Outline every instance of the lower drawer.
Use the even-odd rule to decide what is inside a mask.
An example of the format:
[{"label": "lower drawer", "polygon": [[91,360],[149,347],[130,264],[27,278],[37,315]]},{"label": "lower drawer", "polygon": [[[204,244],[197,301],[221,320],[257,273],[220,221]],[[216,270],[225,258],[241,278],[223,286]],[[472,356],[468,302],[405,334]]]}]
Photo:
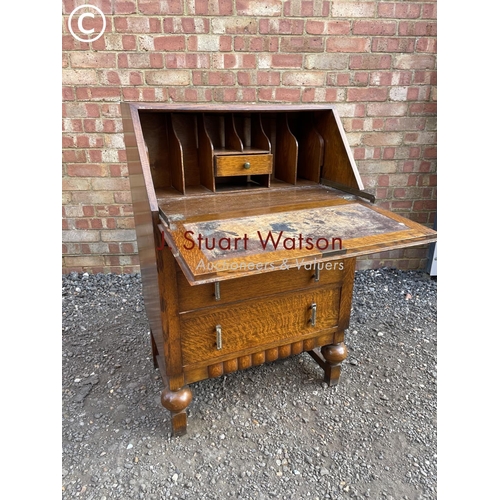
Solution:
[{"label": "lower drawer", "polygon": [[[267,299],[251,300],[237,305],[212,308],[199,313],[194,312],[181,316],[182,348],[183,366],[203,362],[209,363],[218,358],[234,354],[242,354],[256,348],[264,348],[268,345],[277,344],[327,329],[335,328],[338,324],[340,300],[340,287],[324,287],[308,291],[272,296]],[[220,332],[219,344],[217,340],[217,332],[218,328]]]}]

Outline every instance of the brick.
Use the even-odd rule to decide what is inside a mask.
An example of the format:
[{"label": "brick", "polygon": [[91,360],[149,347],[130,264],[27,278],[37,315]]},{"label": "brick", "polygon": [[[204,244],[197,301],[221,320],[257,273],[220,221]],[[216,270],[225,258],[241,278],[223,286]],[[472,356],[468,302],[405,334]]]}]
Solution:
[{"label": "brick", "polygon": [[334,1],[332,5],[332,17],[348,18],[353,17],[363,17],[370,18],[375,17],[376,11],[376,2],[364,2],[338,1]]},{"label": "brick", "polygon": [[194,0],[194,11],[193,8],[192,2],[188,2],[188,14],[204,15],[208,15],[215,16],[213,15],[229,16],[233,14],[232,0]]},{"label": "brick", "polygon": [[216,18],[211,20],[212,32],[214,34],[256,34],[258,29],[258,21],[254,18],[245,18],[230,17],[226,18]]},{"label": "brick", "polygon": [[179,70],[171,70],[167,71],[145,71],[145,77],[146,83],[150,85],[189,85],[190,81],[190,75],[189,71]]},{"label": "brick", "polygon": [[[421,6],[417,3],[402,3],[400,2],[395,4],[395,17],[399,19],[409,19],[411,18],[416,19],[420,17],[421,11]],[[424,8],[425,10],[425,5]]]},{"label": "brick", "polygon": [[305,56],[304,63],[304,68],[308,69],[339,70],[348,69],[349,57],[348,55],[331,53],[324,53],[322,54],[309,54]]},{"label": "brick", "polygon": [[[117,87],[90,87],[85,88],[76,88],[77,99],[81,100],[94,101],[121,101],[121,89]],[[99,116],[99,112],[95,116]]]},{"label": "brick", "polygon": [[86,164],[67,164],[67,173],[69,176],[82,177],[102,177],[108,175],[108,169],[104,165]]},{"label": "brick", "polygon": [[101,233],[101,240],[104,242],[111,242],[118,241],[116,242],[132,241],[136,241],[136,234],[135,230],[127,229],[118,229],[116,230],[103,230]]},{"label": "brick", "polygon": [[391,132],[375,132],[363,135],[363,143],[367,146],[385,146],[398,145],[402,143],[403,138],[401,133]]},{"label": "brick", "polygon": [[283,52],[292,52],[290,53],[298,52],[302,53],[307,52],[323,52],[324,48],[324,37],[295,37],[291,36],[289,37],[282,37],[280,44],[280,51]]},{"label": "brick", "polygon": [[342,92],[337,89],[317,88],[304,88],[302,92],[302,102],[335,102],[343,99],[342,95],[341,97]]},{"label": "brick", "polygon": [[359,88],[349,88],[347,94],[347,101],[385,101],[387,98],[387,88],[380,88],[374,87],[365,89]]},{"label": "brick", "polygon": [[177,53],[166,53],[165,56],[165,67],[169,68],[190,69],[195,69],[210,68],[210,54]]},{"label": "brick", "polygon": [[277,34],[302,35],[304,30],[304,20],[300,20],[285,18],[275,19],[269,18],[259,20],[259,34]]},{"label": "brick", "polygon": [[164,61],[162,53],[137,53],[127,54],[123,53],[118,55],[118,68],[164,68]]},{"label": "brick", "polygon": [[143,74],[139,71],[134,71],[119,69],[120,70],[106,71],[101,72],[101,84],[104,85],[144,85]]},{"label": "brick", "polygon": [[403,38],[399,37],[393,38],[378,37],[373,39],[372,44],[372,52],[386,52],[407,53],[411,53],[415,51],[415,38]]},{"label": "brick", "polygon": [[255,88],[216,88],[214,91],[214,100],[224,102],[255,102],[257,99],[257,92]]},{"label": "brick", "polygon": [[114,13],[119,14],[133,14],[137,12],[136,6],[136,2],[132,0],[114,0],[113,7],[114,5]]},{"label": "brick", "polygon": [[300,89],[295,89],[277,88],[275,93],[275,97],[276,101],[295,102],[300,102]]},{"label": "brick", "polygon": [[360,86],[367,86],[369,78],[369,74],[366,72],[357,72],[352,74],[351,81],[351,85]]},{"label": "brick", "polygon": [[409,85],[412,80],[412,71],[376,71],[370,73],[370,85],[375,86],[381,85],[382,86],[400,86]]},{"label": "brick", "polygon": [[136,43],[135,36],[131,35],[111,34],[105,35],[105,49],[108,51],[136,50]]},{"label": "brick", "polygon": [[[89,256],[67,256],[64,258],[65,264],[69,269],[74,268],[80,270],[85,270],[91,267],[104,265],[104,256],[98,255],[93,255]],[[98,234],[95,230],[94,232]]]},{"label": "brick", "polygon": [[239,71],[236,75],[236,80],[238,84],[238,85],[245,86],[256,85],[256,76],[254,72],[247,72]]},{"label": "brick", "polygon": [[417,42],[416,47],[416,51],[419,52],[436,53],[437,51],[437,40],[434,38],[420,38]]},{"label": "brick", "polygon": [[73,229],[72,230],[62,231],[62,241],[67,243],[74,242],[94,242],[99,241],[100,237],[99,232],[95,231],[81,231]]},{"label": "brick", "polygon": [[181,0],[137,0],[137,7],[140,12],[147,15],[162,15],[183,14],[183,7],[184,2]]},{"label": "brick", "polygon": [[399,23],[398,34],[401,36],[437,36],[437,22],[415,21],[402,21]]},{"label": "brick", "polygon": [[306,29],[305,29],[307,34],[317,35],[326,33],[325,32],[325,22],[323,21],[307,21],[306,25]]},{"label": "brick", "polygon": [[208,52],[219,52],[220,48],[220,41],[221,37],[217,35],[198,35],[190,38],[192,45],[190,45],[190,49],[199,51]]},{"label": "brick", "polygon": [[282,0],[267,0],[263,2],[259,0],[236,0],[236,14],[246,16],[280,16],[282,13]]},{"label": "brick", "polygon": [[272,52],[277,52],[279,47],[279,38],[271,36],[259,37],[247,37],[236,36],[234,39],[234,51],[249,51],[254,52],[254,51],[263,53]]},{"label": "brick", "polygon": [[387,69],[391,68],[392,59],[390,55],[354,55],[350,57],[349,69],[354,69]]},{"label": "brick", "polygon": [[179,18],[168,18],[163,20],[163,31],[166,33],[189,34],[189,33],[204,34],[210,32],[210,24],[209,19],[196,17],[183,17]]},{"label": "brick", "polygon": [[404,54],[396,57],[394,61],[394,68],[397,69],[434,69],[436,65],[436,57],[432,55],[408,55]]},{"label": "brick", "polygon": [[364,21],[354,21],[352,28],[352,35],[392,35],[396,34],[397,25],[395,21],[362,20]]},{"label": "brick", "polygon": [[235,77],[234,73],[230,72],[216,71],[212,71],[210,72],[203,72],[204,76],[204,80],[205,84],[210,85],[220,85],[229,86],[235,84]]},{"label": "brick", "polygon": [[398,130],[402,131],[407,130],[424,130],[425,126],[425,117],[402,117],[400,118],[388,118],[385,123],[385,130],[390,131],[394,131]]},{"label": "brick", "polygon": [[359,166],[362,166],[362,171],[367,174],[371,173],[380,174],[394,174],[397,170],[397,166],[395,161],[383,160],[378,161],[361,161]]},{"label": "brick", "polygon": [[70,55],[70,59],[72,68],[116,68],[116,54],[112,53],[105,53],[83,52],[72,52]]},{"label": "brick", "polygon": [[311,72],[301,71],[299,72],[284,72],[283,74],[282,81],[283,85],[292,86],[323,86],[325,78],[324,72]]},{"label": "brick", "polygon": [[63,87],[62,90],[62,97],[63,101],[71,101],[75,100],[75,93],[74,88],[70,87]]},{"label": "brick", "polygon": [[302,68],[303,62],[303,56],[298,54],[274,54],[271,59],[272,63],[272,68]]},{"label": "brick", "polygon": [[160,20],[156,18],[138,17],[119,17],[115,16],[113,20],[115,28],[115,32],[120,33],[132,33],[136,34],[141,33],[161,33],[162,27]]},{"label": "brick", "polygon": [[436,115],[437,111],[437,107],[436,103],[412,103],[409,107],[409,116],[422,115]]},{"label": "brick", "polygon": [[213,97],[212,93],[212,89],[202,88],[185,88],[173,88],[169,90],[169,99],[172,99],[174,101],[203,102],[207,102],[212,101]]},{"label": "brick", "polygon": [[422,18],[425,19],[436,19],[437,17],[437,5],[435,4],[424,4],[422,10]]},{"label": "brick", "polygon": [[257,71],[257,85],[266,85],[279,86],[281,77],[280,73],[276,71]]},{"label": "brick", "polygon": [[180,51],[185,50],[186,45],[186,41],[184,36],[180,35],[166,35],[168,36],[154,37],[154,46],[155,50],[176,51]]},{"label": "brick", "polygon": [[62,108],[63,117],[67,118],[84,117],[99,117],[99,107],[96,105],[92,105],[84,103],[73,102],[63,103],[63,110]]},{"label": "brick", "polygon": [[124,178],[120,178],[114,177],[110,178],[106,177],[107,178],[92,178],[91,183],[92,189],[98,191],[102,190],[105,191],[107,190],[112,191],[126,191],[130,189],[129,179]]},{"label": "brick", "polygon": [[90,186],[90,183],[88,179],[76,178],[63,178],[62,181],[62,191],[75,191],[88,190]]},{"label": "brick", "polygon": [[283,15],[288,16],[310,17],[317,16],[328,16],[330,8],[330,1],[316,0],[288,0],[284,2]]},{"label": "brick", "polygon": [[348,53],[353,52],[368,52],[370,45],[370,39],[365,37],[332,37],[327,40],[326,46],[327,52],[344,52]]},{"label": "brick", "polygon": [[73,85],[93,85],[98,84],[97,72],[95,70],[73,69],[64,69],[62,72],[62,84],[70,86]]},{"label": "brick", "polygon": [[385,103],[369,103],[367,106],[367,116],[405,116],[408,110],[408,105],[405,103]]},{"label": "brick", "polygon": [[239,68],[246,69],[253,69],[257,67],[257,60],[255,54],[217,54],[213,59],[213,67],[217,69]]},{"label": "brick", "polygon": [[63,150],[62,153],[62,161],[66,163],[86,163],[86,158],[85,151],[83,150],[77,150],[71,149],[73,150]]}]

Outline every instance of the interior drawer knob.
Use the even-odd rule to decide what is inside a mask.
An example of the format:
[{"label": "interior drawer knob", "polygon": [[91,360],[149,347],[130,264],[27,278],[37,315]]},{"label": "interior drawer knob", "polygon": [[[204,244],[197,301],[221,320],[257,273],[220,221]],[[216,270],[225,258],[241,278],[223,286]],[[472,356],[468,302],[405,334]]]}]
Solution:
[{"label": "interior drawer knob", "polygon": [[250,169],[251,165],[250,162],[245,162],[243,165],[244,168],[246,169]]}]

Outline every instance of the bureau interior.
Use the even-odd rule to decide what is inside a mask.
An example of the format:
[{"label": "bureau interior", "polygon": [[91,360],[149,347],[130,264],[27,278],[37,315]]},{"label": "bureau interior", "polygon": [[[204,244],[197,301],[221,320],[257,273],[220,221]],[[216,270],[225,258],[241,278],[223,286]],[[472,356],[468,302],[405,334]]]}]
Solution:
[{"label": "bureau interior", "polygon": [[342,157],[342,138],[332,110],[316,110],[280,112],[242,111],[231,112],[211,111],[139,111],[142,132],[146,146],[152,179],[155,190],[171,190],[178,194],[193,194],[262,188],[305,185],[319,182],[322,177],[331,177],[323,171],[350,160]]}]

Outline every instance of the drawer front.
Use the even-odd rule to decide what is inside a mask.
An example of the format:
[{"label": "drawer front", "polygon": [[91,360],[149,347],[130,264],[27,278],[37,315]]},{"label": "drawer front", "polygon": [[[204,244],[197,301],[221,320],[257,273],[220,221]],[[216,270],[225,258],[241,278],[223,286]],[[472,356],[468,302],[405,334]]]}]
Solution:
[{"label": "drawer front", "polygon": [[[256,349],[286,341],[293,341],[322,330],[334,328],[338,324],[340,300],[340,287],[328,287],[300,293],[286,294],[245,302],[239,305],[227,306],[211,309],[204,313],[192,313],[181,316],[182,354],[184,366],[202,362],[212,363],[214,359]],[[218,327],[220,327],[219,340],[217,333]]]},{"label": "drawer front", "polygon": [[181,313],[206,307],[219,306],[226,304],[275,294],[288,291],[295,291],[320,287],[328,284],[341,283],[345,274],[343,261],[333,261],[329,262],[318,263],[319,270],[319,280],[315,282],[315,272],[312,268],[308,269],[303,267],[257,274],[219,282],[220,299],[216,300],[214,283],[191,286],[185,278],[181,270],[177,266],[177,279],[179,295],[179,309]]},{"label": "drawer front", "polygon": [[257,154],[255,155],[243,155],[225,156],[223,155],[215,157],[215,173],[216,177],[236,176],[245,175],[272,174],[272,154]]}]

